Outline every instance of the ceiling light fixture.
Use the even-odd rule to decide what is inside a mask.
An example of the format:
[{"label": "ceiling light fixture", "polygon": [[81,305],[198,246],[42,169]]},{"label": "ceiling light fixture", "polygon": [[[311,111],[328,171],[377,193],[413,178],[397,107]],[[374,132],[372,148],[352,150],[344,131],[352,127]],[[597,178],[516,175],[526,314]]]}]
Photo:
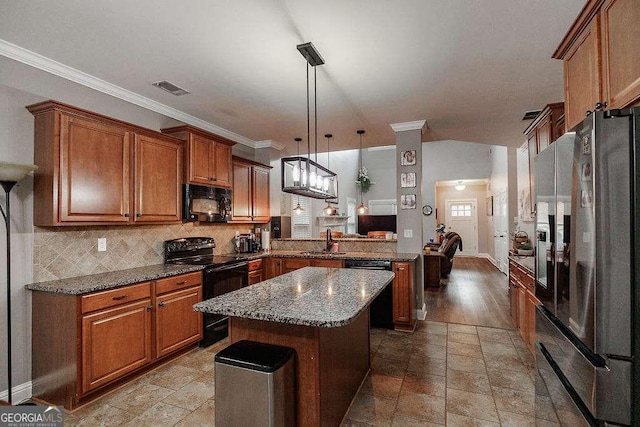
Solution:
[{"label": "ceiling light fixture", "polygon": [[[363,195],[362,189],[362,185],[360,185],[360,203],[356,208],[358,215],[364,215],[369,208],[363,203],[362,193]],[[359,135],[360,155],[359,162],[360,163],[359,167],[359,171],[362,171],[363,167],[362,166],[363,151],[362,146],[362,137],[366,130],[357,130],[357,134]]]},{"label": "ceiling light fixture", "polygon": [[[293,178],[294,182],[300,182],[302,176],[301,171],[301,163],[299,160],[298,163],[294,165],[292,175],[293,173]],[[298,195],[296,207],[292,210],[299,216],[303,210],[304,211],[299,202],[299,195]],[[297,148],[298,158],[300,158],[300,143],[303,139],[298,137],[294,139],[297,144]],[[305,182],[306,180],[306,172],[304,175]]]},{"label": "ceiling light fixture", "polygon": [[463,181],[459,180],[457,186],[456,184],[454,188],[458,191],[463,191],[466,187],[467,186],[463,184]]},{"label": "ceiling light fixture", "polygon": [[[335,199],[325,199],[327,206],[323,210],[326,215],[330,215],[334,214],[335,210],[331,204],[332,201],[335,201],[337,204],[337,198]],[[330,139],[334,136],[329,133],[324,135],[327,140],[327,168],[330,168]],[[328,190],[331,183],[329,180],[325,179],[323,185],[324,183],[324,191]],[[337,185],[337,181],[337,180],[333,182]],[[335,192],[337,196],[337,187]]]},{"label": "ceiling light fixture", "polygon": [[[299,153],[294,157],[286,157],[281,159],[281,187],[283,192],[319,199],[337,199],[337,174],[317,163],[317,139],[318,135],[317,108],[317,65],[323,65],[324,61],[311,42],[296,46],[307,62],[306,74],[307,78],[307,157],[302,157]],[[315,161],[311,159],[310,105],[309,72],[309,67],[314,67],[314,119]]]}]

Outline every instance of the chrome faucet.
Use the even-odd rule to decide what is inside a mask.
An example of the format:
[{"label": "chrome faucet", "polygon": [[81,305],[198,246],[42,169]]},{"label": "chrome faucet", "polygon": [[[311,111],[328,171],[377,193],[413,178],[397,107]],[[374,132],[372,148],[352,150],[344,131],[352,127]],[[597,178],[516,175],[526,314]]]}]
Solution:
[{"label": "chrome faucet", "polygon": [[327,228],[326,235],[326,245],[325,252],[331,252],[332,246],[334,242],[333,241],[331,235],[331,229],[329,228]]}]

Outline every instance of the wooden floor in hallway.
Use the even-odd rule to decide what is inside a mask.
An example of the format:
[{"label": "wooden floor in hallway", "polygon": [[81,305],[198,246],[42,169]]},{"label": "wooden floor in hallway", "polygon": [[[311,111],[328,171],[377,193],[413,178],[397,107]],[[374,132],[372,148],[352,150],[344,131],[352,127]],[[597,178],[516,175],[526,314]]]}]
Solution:
[{"label": "wooden floor in hallway", "polygon": [[483,258],[455,257],[452,270],[446,283],[439,289],[425,288],[426,320],[507,329],[513,330],[515,327],[510,317],[509,306],[510,302],[509,298],[508,277],[497,269],[489,260]]}]

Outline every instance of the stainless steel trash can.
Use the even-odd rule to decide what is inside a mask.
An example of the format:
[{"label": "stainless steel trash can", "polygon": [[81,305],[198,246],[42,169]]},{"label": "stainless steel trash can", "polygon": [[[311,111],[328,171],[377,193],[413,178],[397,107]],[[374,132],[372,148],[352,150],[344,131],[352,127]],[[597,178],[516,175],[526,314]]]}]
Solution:
[{"label": "stainless steel trash can", "polygon": [[296,425],[295,412],[295,352],[292,348],[244,340],[231,345],[215,355],[215,422],[217,426],[292,426]]}]

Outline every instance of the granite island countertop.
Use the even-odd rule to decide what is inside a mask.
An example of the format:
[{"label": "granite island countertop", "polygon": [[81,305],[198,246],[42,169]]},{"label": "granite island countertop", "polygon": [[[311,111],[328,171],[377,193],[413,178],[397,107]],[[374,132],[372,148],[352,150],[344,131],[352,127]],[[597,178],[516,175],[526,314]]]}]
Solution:
[{"label": "granite island countertop", "polygon": [[188,265],[158,264],[160,265],[155,265],[95,274],[44,282],[39,282],[26,285],[26,288],[33,291],[40,291],[73,295],[81,295],[97,291],[112,289],[136,283],[158,279],[202,270],[205,266]]},{"label": "granite island countertop", "polygon": [[389,271],[377,270],[342,269],[318,267],[307,267],[195,304],[194,309],[200,312],[267,321],[315,327],[339,327],[347,325],[353,321],[393,279],[395,274]]},{"label": "granite island countertop", "polygon": [[419,254],[413,253],[383,252],[339,252],[335,253],[331,252],[309,251],[296,251],[272,250],[268,252],[251,253],[229,254],[225,254],[249,260],[264,258],[313,258],[336,259],[356,259],[379,260],[402,261],[415,261],[419,256]]}]

